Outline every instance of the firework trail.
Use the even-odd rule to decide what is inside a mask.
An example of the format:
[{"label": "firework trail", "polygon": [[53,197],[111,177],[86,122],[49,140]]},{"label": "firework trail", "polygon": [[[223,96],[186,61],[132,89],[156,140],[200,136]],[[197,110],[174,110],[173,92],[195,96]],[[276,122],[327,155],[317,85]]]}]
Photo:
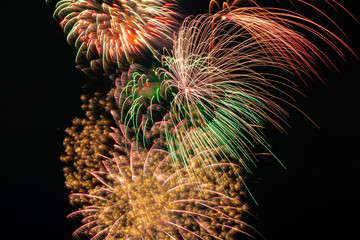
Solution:
[{"label": "firework trail", "polygon": [[[68,134],[64,141],[66,154],[60,159],[68,164],[64,169],[67,186],[71,192],[70,201],[80,209],[68,217],[82,217],[82,226],[73,233],[75,237],[88,236],[92,239],[234,239],[240,237],[262,237],[253,228],[244,222],[244,215],[248,215],[247,201],[251,195],[244,181],[245,173],[251,173],[251,165],[256,165],[257,155],[273,155],[262,131],[266,124],[271,124],[284,133],[288,113],[280,107],[284,103],[292,105],[294,97],[287,92],[298,92],[294,76],[303,80],[317,74],[314,66],[319,62],[330,68],[335,68],[334,62],[319,48],[302,34],[307,32],[326,44],[344,59],[340,46],[352,51],[337,35],[300,14],[282,9],[260,7],[256,1],[244,0],[219,2],[210,0],[209,13],[185,18],[181,25],[176,0],[62,0],[56,6],[55,14],[67,36],[67,41],[78,49],[76,65],[91,77],[96,90],[81,97],[86,117],[74,119],[73,124],[66,130]],[[305,1],[295,1],[311,7],[328,18],[321,10]],[[343,7],[335,1],[326,1],[333,7]],[[111,86],[100,80],[104,77],[113,81]],[[293,29],[302,29],[301,33]]]}]

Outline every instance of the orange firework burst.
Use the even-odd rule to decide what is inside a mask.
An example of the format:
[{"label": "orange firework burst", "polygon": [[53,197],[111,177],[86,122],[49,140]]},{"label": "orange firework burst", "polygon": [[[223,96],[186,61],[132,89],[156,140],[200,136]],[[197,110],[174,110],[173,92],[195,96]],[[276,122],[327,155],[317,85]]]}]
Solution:
[{"label": "orange firework burst", "polygon": [[[74,193],[70,196],[73,202],[82,203],[83,207],[79,210],[69,215],[69,217],[82,216],[83,225],[74,232],[75,237],[86,235],[93,237],[90,239],[233,239],[240,235],[252,237],[257,232],[243,221],[243,216],[248,212],[248,207],[243,200],[246,195],[242,188],[242,179],[236,174],[242,170],[240,166],[220,160],[217,164],[210,163],[203,165],[199,164],[199,156],[195,155],[190,159],[187,165],[183,165],[175,171],[172,166],[170,154],[158,143],[154,144],[149,150],[139,147],[137,143],[119,134],[112,133],[116,142],[115,148],[122,149],[128,153],[120,155],[115,152],[112,157],[105,157],[102,170],[90,173],[101,185],[85,193]],[[212,155],[210,148],[208,152],[199,154]],[[124,149],[124,142],[128,143],[128,147]],[[196,173],[192,177],[188,172]],[[191,144],[191,139],[188,140],[187,144]]]},{"label": "orange firework burst", "polygon": [[174,0],[108,0],[104,1],[90,0],[62,0],[57,5],[54,15],[61,19],[61,26],[67,35],[67,41],[78,49],[76,60],[79,68],[91,75],[94,69],[96,71],[105,72],[110,75],[118,70],[122,71],[126,69],[130,63],[134,62],[148,63],[153,57],[157,58],[159,50],[171,43],[172,33],[177,24],[176,17],[180,15],[171,10],[176,8]]}]

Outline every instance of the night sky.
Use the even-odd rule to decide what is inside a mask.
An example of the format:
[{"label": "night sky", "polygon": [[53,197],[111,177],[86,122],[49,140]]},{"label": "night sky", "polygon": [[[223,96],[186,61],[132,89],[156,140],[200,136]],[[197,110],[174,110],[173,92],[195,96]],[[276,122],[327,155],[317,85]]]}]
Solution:
[{"label": "night sky", "polygon": [[[64,130],[71,122],[74,117],[82,115],[80,107],[81,86],[87,81],[87,77],[75,69],[74,58],[77,51],[66,43],[65,37],[57,22],[51,18],[53,10],[41,0],[27,1],[7,1],[2,4],[1,23],[2,39],[1,121],[1,184],[1,239],[34,239],[69,240],[73,231],[77,224],[64,218],[74,209],[68,204],[68,191],[64,188],[63,165],[58,158],[63,152],[62,140],[65,136]],[[360,174],[359,154],[360,120],[359,96],[360,82],[360,64],[358,59],[345,50],[346,62],[329,52],[340,71],[329,71],[319,64],[319,72],[325,83],[318,80],[309,81],[307,87],[300,84],[300,88],[308,97],[297,96],[297,106],[319,125],[320,130],[296,110],[286,107],[290,114],[288,135],[282,135],[270,126],[265,132],[276,156],[287,166],[286,171],[274,160],[261,162],[252,176],[248,176],[248,184],[260,206],[251,203],[253,216],[249,222],[269,240],[332,239],[354,239],[353,234],[358,235],[360,208],[359,178]],[[360,57],[360,25],[343,11],[336,12],[327,7],[329,14],[339,25],[348,36],[343,38]],[[183,5],[188,13],[206,13],[208,8],[208,0],[183,0]],[[360,9],[356,7],[357,1],[349,0],[342,0],[343,5],[360,19]],[[313,14],[311,18],[329,27],[329,21]],[[332,28],[337,34],[341,34],[338,30]]]}]

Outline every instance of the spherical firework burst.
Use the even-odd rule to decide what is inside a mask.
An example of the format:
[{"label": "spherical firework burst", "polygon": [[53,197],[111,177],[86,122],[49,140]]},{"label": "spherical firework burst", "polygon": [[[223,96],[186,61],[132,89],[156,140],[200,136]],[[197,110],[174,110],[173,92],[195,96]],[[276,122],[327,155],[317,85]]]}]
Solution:
[{"label": "spherical firework burst", "polygon": [[67,41],[78,49],[76,60],[79,68],[86,72],[91,76],[96,72],[105,72],[111,75],[118,71],[126,70],[130,63],[135,62],[139,62],[147,64],[159,56],[159,50],[167,46],[171,43],[172,35],[177,23],[175,20],[179,13],[174,12],[175,1],[171,0],[107,0],[103,1],[95,0],[63,0],[58,3],[54,15],[61,19],[61,26],[67,35]]},{"label": "spherical firework burst", "polygon": [[[81,209],[69,215],[70,217],[81,215],[83,225],[74,232],[74,236],[88,235],[95,239],[231,239],[241,235],[253,237],[250,233],[257,234],[252,227],[243,222],[243,216],[248,211],[248,207],[243,202],[245,195],[240,177],[234,173],[242,170],[238,165],[219,160],[218,164],[199,165],[196,154],[189,160],[187,165],[183,165],[174,172],[169,153],[158,144],[153,145],[149,150],[139,147],[136,142],[128,142],[127,154],[123,155],[114,154],[112,158],[108,158],[103,161],[104,170],[90,173],[102,185],[86,193],[75,193],[70,196],[76,202],[87,197],[88,201]],[[123,143],[131,140],[121,135],[113,134],[116,143],[123,147]],[[189,171],[195,174],[189,176]]]}]

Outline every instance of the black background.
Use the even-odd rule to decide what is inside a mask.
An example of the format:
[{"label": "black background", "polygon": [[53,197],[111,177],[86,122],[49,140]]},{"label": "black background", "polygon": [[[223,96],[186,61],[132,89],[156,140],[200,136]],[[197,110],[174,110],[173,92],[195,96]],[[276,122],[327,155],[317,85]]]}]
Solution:
[{"label": "black background", "polygon": [[[74,59],[76,51],[66,43],[64,35],[57,22],[51,18],[53,10],[40,0],[31,1],[2,2],[1,25],[1,67],[2,71],[1,90],[1,182],[1,203],[0,208],[1,224],[0,239],[72,239],[71,234],[76,224],[64,218],[72,209],[68,203],[62,170],[63,164],[58,160],[63,151],[62,140],[65,136],[64,131],[74,117],[81,114],[80,105],[81,86],[88,78],[74,68]],[[302,91],[309,97],[298,96],[296,105],[320,126],[320,130],[298,112],[290,108],[291,117],[288,121],[292,127],[287,129],[288,135],[283,135],[270,128],[265,131],[276,155],[287,166],[286,171],[274,160],[261,162],[248,181],[259,206],[252,204],[252,212],[255,216],[250,221],[268,240],[291,239],[356,239],[358,234],[359,216],[359,182],[360,171],[359,156],[360,116],[359,112],[360,64],[356,58],[348,52],[346,62],[330,53],[340,71],[330,71],[320,65],[318,70],[326,85],[317,80],[309,82],[309,87],[301,86]],[[357,55],[360,55],[360,25],[343,11],[335,11],[327,6],[327,13],[335,20],[349,37],[343,37]],[[182,0],[183,5],[188,13],[206,13],[208,8],[208,1]],[[305,8],[299,6],[296,10],[327,26],[331,23]],[[354,0],[341,0],[340,2],[356,16],[360,18],[359,8]],[[336,28],[332,28],[337,34],[341,34]]]}]

